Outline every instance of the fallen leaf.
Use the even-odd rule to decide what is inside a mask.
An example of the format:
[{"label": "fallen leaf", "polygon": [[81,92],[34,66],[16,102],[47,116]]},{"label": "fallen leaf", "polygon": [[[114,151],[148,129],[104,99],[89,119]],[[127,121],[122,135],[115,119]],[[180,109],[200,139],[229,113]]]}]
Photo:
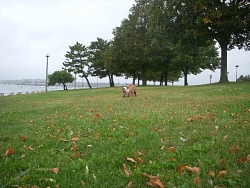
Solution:
[{"label": "fallen leaf", "polygon": [[177,160],[174,158],[169,158],[168,160],[173,162]]},{"label": "fallen leaf", "polygon": [[74,137],[70,140],[74,141],[78,141],[79,139],[79,137]]},{"label": "fallen leaf", "polygon": [[74,153],[70,155],[71,159],[76,159],[82,156],[81,152],[77,152],[75,153]]},{"label": "fallen leaf", "polygon": [[160,150],[163,150],[165,146],[162,146]]},{"label": "fallen leaf", "polygon": [[126,187],[126,188],[130,188],[133,187],[133,183],[134,185],[133,181],[130,181]]},{"label": "fallen leaf", "polygon": [[215,175],[214,171],[210,170],[209,173],[210,176],[212,177],[216,176]]},{"label": "fallen leaf", "polygon": [[169,146],[168,151],[175,152],[176,152],[176,148],[172,147],[170,147]]},{"label": "fallen leaf", "polygon": [[12,148],[10,148],[6,151],[5,156],[13,155],[14,153],[14,148],[10,147]]},{"label": "fallen leaf", "polygon": [[36,150],[30,146],[29,147],[25,145],[22,147],[27,150],[32,150],[30,151]]},{"label": "fallen leaf", "polygon": [[131,171],[130,173],[127,167],[126,164],[123,164],[124,173],[128,176],[133,174]]},{"label": "fallen leaf", "polygon": [[219,171],[219,175],[217,176],[222,177],[223,177],[227,175],[227,171],[225,170],[221,171]]},{"label": "fallen leaf", "polygon": [[244,163],[249,160],[246,159],[248,158],[240,158],[236,159],[236,162],[239,163]]},{"label": "fallen leaf", "polygon": [[137,163],[137,161],[136,161],[132,158],[127,157],[126,160],[134,163]]},{"label": "fallen leaf", "polygon": [[224,142],[228,137],[228,135],[225,135],[223,138]]},{"label": "fallen leaf", "polygon": [[50,171],[56,174],[58,173],[59,169],[60,168],[51,168]]},{"label": "fallen leaf", "polygon": [[186,139],[185,139],[181,137],[180,136],[180,140],[184,142],[186,142]]},{"label": "fallen leaf", "polygon": [[185,167],[184,165],[179,165],[178,170],[176,170],[180,173],[184,173]]},{"label": "fallen leaf", "polygon": [[21,136],[20,139],[22,141],[26,141],[26,137],[25,136]]},{"label": "fallen leaf", "polygon": [[74,151],[78,149],[78,148],[77,144],[73,144],[75,145],[69,150]]},{"label": "fallen leaf", "polygon": [[81,181],[81,186],[84,187],[85,185],[84,181]]},{"label": "fallen leaf", "polygon": [[92,121],[97,122],[100,116],[100,114],[96,113],[94,116],[94,120]]},{"label": "fallen leaf", "polygon": [[194,183],[196,184],[200,184],[201,183],[201,179],[197,177],[194,178]]},{"label": "fallen leaf", "polygon": [[230,153],[234,153],[240,151],[240,150],[239,146],[235,146],[233,149],[229,150]]},{"label": "fallen leaf", "polygon": [[248,154],[247,159],[248,160],[250,160],[250,154]]},{"label": "fallen leaf", "polygon": [[149,178],[150,179],[148,183],[147,182],[148,185],[154,187],[152,186],[157,186],[161,188],[165,188],[164,184],[160,181],[158,177],[156,176],[149,175],[145,173],[142,174],[142,175]]},{"label": "fallen leaf", "polygon": [[193,173],[191,172],[198,174],[200,174],[200,168],[199,167],[195,167],[185,166],[185,167],[188,171],[189,173]]},{"label": "fallen leaf", "polygon": [[218,131],[219,127],[217,126],[215,126],[215,130]]},{"label": "fallen leaf", "polygon": [[226,163],[226,161],[227,160],[224,159],[220,160],[220,164],[223,165],[227,164]]}]

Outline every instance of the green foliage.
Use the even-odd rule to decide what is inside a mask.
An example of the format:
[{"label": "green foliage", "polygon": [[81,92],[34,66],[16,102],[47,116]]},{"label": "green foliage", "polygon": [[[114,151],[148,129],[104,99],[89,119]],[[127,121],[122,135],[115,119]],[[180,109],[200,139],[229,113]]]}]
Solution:
[{"label": "green foliage", "polygon": [[[71,51],[67,51],[65,57],[66,57],[66,61],[63,62],[64,68],[66,70],[69,72],[73,72],[76,74],[80,74],[80,77],[84,77],[88,84],[89,88],[92,88],[88,79],[88,77],[91,73],[90,70],[90,66],[88,61],[89,53],[89,52],[86,47],[78,42],[75,42],[77,43],[73,46],[69,46],[70,50]],[[87,67],[87,71],[86,69]]]},{"label": "green foliage", "polygon": [[113,47],[111,44],[111,42],[108,42],[103,39],[99,38],[97,38],[97,41],[92,41],[89,47],[90,55],[89,60],[91,63],[92,76],[99,76],[99,78],[103,78],[108,76],[110,84],[110,88],[114,86],[114,82],[113,77],[114,75],[119,76],[120,76],[115,67],[115,65],[113,53]]},{"label": "green foliage", "polygon": [[[135,187],[148,187],[149,178],[142,176],[143,172],[158,177],[166,187],[201,187],[208,188],[217,186],[222,187],[249,187],[249,161],[247,157],[250,153],[249,121],[250,107],[250,85],[246,83],[229,83],[224,85],[220,84],[211,84],[203,86],[177,87],[137,87],[138,96],[130,98],[121,98],[121,87],[86,90],[71,90],[67,92],[60,91],[1,97],[0,102],[0,128],[1,132],[0,141],[0,187],[81,187],[84,183],[84,187],[125,187],[132,180]],[[181,165],[200,168],[200,173],[179,172],[178,170]],[[126,175],[124,171],[124,163],[132,174]],[[127,157],[133,158],[136,162],[126,161]],[[11,149],[15,151],[11,154],[5,153]],[[224,171],[228,173],[224,176],[219,175]],[[197,178],[201,181],[197,186],[196,182]],[[210,175],[210,171],[214,171],[214,176]]]},{"label": "green foliage", "polygon": [[48,84],[49,86],[53,86],[58,83],[59,84],[63,84],[64,86],[64,90],[68,90],[67,89],[66,83],[72,83],[74,80],[73,76],[71,74],[64,70],[60,71],[56,71],[53,73],[49,75],[48,76],[49,81]]},{"label": "green foliage", "polygon": [[241,75],[237,80],[237,82],[249,82],[250,80],[250,75],[245,76]]},{"label": "green foliage", "polygon": [[173,34],[173,38],[176,42],[181,35],[181,39],[186,43],[191,44],[185,40],[195,39],[199,45],[208,40],[216,40],[219,44],[221,48],[221,73],[220,82],[228,82],[227,73],[227,49],[233,49],[236,45],[239,49],[244,48],[248,51],[250,46],[249,39],[250,26],[249,11],[250,6],[249,1],[225,1],[191,0],[168,0],[165,7],[165,12],[169,19],[169,32]]}]

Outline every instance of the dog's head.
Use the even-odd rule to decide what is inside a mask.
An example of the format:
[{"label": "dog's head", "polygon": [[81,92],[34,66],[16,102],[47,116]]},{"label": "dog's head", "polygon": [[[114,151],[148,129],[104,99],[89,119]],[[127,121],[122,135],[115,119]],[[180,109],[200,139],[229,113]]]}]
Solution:
[{"label": "dog's head", "polygon": [[127,87],[123,87],[122,90],[123,93],[127,93],[128,88]]}]

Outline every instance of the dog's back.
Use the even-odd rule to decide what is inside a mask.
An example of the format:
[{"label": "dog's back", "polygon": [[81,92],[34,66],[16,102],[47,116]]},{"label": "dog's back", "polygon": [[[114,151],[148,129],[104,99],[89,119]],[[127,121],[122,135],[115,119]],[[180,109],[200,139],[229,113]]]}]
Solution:
[{"label": "dog's back", "polygon": [[129,96],[132,96],[134,93],[136,97],[136,86],[134,84],[130,84],[126,87],[128,88],[130,92]]}]

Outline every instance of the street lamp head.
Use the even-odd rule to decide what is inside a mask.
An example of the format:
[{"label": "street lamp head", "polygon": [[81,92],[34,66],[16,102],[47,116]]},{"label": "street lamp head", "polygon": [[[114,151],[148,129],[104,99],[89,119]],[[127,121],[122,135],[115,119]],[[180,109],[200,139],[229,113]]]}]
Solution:
[{"label": "street lamp head", "polygon": [[49,54],[44,55],[48,58],[49,56],[50,58],[50,54]]},{"label": "street lamp head", "polygon": [[240,66],[237,65],[234,67],[238,68]]}]

